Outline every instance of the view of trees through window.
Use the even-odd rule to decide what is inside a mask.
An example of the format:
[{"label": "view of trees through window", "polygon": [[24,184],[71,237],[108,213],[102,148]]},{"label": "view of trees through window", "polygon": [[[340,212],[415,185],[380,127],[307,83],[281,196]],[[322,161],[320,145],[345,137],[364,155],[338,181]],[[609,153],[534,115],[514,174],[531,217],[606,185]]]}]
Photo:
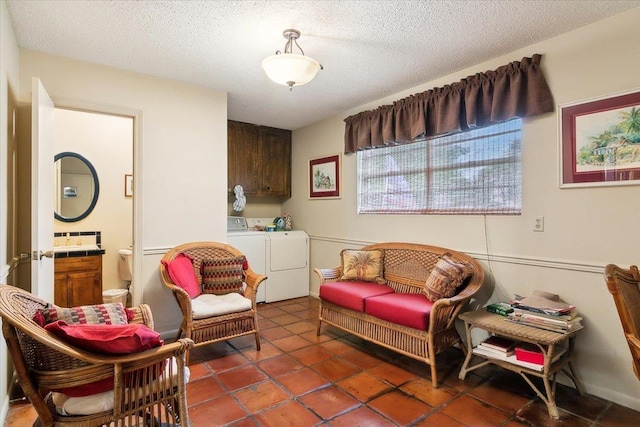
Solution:
[{"label": "view of trees through window", "polygon": [[496,125],[429,139],[424,139],[413,143],[361,151],[357,152],[358,166],[358,213],[385,214],[397,213],[420,214],[519,214],[521,210],[521,119],[516,119]]}]

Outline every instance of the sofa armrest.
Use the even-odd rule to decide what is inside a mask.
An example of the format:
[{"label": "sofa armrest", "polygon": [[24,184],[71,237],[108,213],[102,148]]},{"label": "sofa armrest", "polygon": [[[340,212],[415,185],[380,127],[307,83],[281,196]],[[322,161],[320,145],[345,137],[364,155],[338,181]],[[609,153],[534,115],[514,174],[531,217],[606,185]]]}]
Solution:
[{"label": "sofa armrest", "polygon": [[334,268],[323,268],[325,269],[318,268],[314,268],[314,271],[319,278],[321,286],[324,283],[336,281],[342,274],[342,267],[338,267]]},{"label": "sofa armrest", "polygon": [[480,265],[474,260],[472,263],[475,268],[472,276],[468,279],[465,287],[455,296],[448,298],[443,298],[436,301],[433,306],[430,315],[430,330],[433,331],[443,330],[452,327],[459,313],[464,306],[478,290],[482,287],[484,280],[484,271]]}]

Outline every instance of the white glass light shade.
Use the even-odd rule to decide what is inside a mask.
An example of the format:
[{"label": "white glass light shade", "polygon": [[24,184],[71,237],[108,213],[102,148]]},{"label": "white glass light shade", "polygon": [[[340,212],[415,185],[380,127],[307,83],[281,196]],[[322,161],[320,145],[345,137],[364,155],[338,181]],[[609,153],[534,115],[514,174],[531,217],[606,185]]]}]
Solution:
[{"label": "white glass light shade", "polygon": [[291,87],[303,85],[311,81],[320,69],[321,65],[315,60],[307,56],[296,54],[282,53],[269,56],[262,61],[262,67],[269,78],[278,84],[287,85]]}]

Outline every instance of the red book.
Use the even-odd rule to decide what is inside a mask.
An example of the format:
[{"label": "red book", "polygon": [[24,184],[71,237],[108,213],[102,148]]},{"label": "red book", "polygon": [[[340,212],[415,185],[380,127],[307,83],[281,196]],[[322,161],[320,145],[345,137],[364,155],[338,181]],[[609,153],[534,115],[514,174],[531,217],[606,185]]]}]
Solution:
[{"label": "red book", "polygon": [[515,352],[517,361],[518,360],[536,364],[543,365],[544,363],[544,355],[541,349],[537,345],[528,343],[521,343],[516,346]]}]

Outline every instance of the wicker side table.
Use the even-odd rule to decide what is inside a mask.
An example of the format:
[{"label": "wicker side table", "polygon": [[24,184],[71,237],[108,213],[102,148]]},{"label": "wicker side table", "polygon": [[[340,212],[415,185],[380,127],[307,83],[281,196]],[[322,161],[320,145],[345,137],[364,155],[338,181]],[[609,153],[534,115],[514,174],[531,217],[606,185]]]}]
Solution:
[{"label": "wicker side table", "polygon": [[[584,395],[584,390],[576,374],[571,362],[575,337],[580,330],[573,331],[566,334],[548,331],[507,321],[505,317],[480,309],[458,315],[465,325],[466,337],[469,349],[459,374],[459,378],[463,381],[467,373],[491,363],[520,374],[534,391],[544,402],[547,406],[550,416],[555,419],[559,418],[555,397],[557,373],[563,372],[571,379],[580,395]],[[544,356],[544,365],[540,371],[510,361],[474,353],[471,335],[472,328],[482,329],[492,334],[501,336],[515,340],[534,344],[541,348]],[[530,377],[538,377],[542,379],[544,386],[543,391],[532,382]],[[567,347],[559,359],[552,361],[556,348]],[[473,365],[470,364],[474,355],[482,360]]]}]

